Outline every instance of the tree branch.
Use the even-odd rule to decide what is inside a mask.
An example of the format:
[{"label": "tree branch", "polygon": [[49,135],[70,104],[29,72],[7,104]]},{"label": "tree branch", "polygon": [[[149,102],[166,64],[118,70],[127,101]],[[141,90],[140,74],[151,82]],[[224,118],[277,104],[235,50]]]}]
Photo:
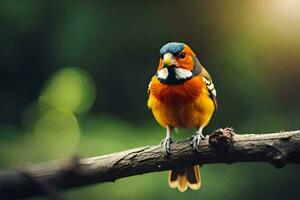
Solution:
[{"label": "tree branch", "polygon": [[58,190],[96,183],[109,182],[122,178],[140,174],[166,170],[199,164],[244,162],[261,161],[269,162],[277,167],[282,167],[288,163],[300,163],[300,130],[289,132],[284,132],[268,134],[245,134],[241,135],[235,134],[233,130],[229,128],[216,130],[208,139],[201,141],[199,146],[200,152],[196,152],[192,147],[188,141],[171,144],[171,153],[166,159],[162,154],[162,150],[161,146],[147,146],[103,156],[79,159],[77,156],[66,160],[55,161],[28,166],[23,169],[11,169],[0,172],[0,199],[19,198],[29,197],[39,195],[47,195],[54,199]]}]

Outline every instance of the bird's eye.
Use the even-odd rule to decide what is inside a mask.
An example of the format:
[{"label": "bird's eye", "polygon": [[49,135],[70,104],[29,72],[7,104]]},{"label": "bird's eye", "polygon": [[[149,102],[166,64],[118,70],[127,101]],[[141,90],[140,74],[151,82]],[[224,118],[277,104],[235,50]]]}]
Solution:
[{"label": "bird's eye", "polygon": [[186,53],[182,52],[184,53],[182,53],[178,56],[182,59],[184,59],[186,55]]}]

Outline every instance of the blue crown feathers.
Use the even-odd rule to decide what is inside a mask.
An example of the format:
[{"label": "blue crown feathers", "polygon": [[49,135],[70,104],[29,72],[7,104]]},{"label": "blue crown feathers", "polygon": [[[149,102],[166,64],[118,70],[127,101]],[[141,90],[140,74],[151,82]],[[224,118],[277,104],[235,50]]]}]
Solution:
[{"label": "blue crown feathers", "polygon": [[174,55],[178,55],[183,49],[184,48],[184,44],[182,43],[174,42],[170,42],[172,43],[168,43],[163,46],[160,50],[160,54],[163,55],[167,53],[170,53]]}]

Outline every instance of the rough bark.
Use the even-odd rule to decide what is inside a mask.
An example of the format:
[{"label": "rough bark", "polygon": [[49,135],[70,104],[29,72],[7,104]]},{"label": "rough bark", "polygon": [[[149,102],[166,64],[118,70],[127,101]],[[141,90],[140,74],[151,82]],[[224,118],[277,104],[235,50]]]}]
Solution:
[{"label": "rough bark", "polygon": [[228,128],[216,130],[208,139],[201,141],[199,147],[200,151],[196,152],[191,146],[189,141],[185,141],[171,144],[171,154],[167,157],[163,156],[161,146],[147,146],[103,156],[87,158],[83,158],[73,157],[65,160],[55,161],[28,166],[24,168],[4,170],[0,172],[0,199],[10,199],[29,197],[39,195],[46,195],[54,199],[58,198],[58,191],[63,189],[97,183],[109,182],[122,178],[151,172],[168,170],[174,168],[179,168],[196,164],[223,163],[246,162],[260,161],[269,162],[276,167],[282,167],[288,163],[300,163],[300,130],[295,131],[266,134],[235,134],[233,130]]}]

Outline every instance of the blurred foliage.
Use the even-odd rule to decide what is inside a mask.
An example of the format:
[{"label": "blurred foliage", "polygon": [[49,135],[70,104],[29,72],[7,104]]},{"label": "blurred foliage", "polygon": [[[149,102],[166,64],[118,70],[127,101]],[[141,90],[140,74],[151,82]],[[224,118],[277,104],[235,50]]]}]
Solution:
[{"label": "blurred foliage", "polygon": [[68,112],[73,113],[81,113],[87,111],[91,106],[95,99],[95,91],[94,84],[88,74],[81,70],[76,69],[72,69],[66,68],[68,69],[63,69],[58,72],[54,76],[49,82],[43,92],[43,93],[39,99],[39,101],[43,102],[47,104],[56,108],[62,109]]},{"label": "blurred foliage", "polygon": [[[171,41],[178,41],[188,43],[196,53],[200,61],[212,75],[218,94],[219,109],[206,131],[207,133],[218,127],[231,126],[241,133],[259,133],[286,130],[299,129],[300,93],[300,37],[300,4],[298,0],[234,1],[166,1],[162,2],[150,1],[128,2],[118,1],[54,1],[31,0],[24,1],[2,0],[0,4],[0,97],[0,168],[59,158],[77,154],[81,156],[96,156],[144,145],[157,144],[164,136],[164,130],[155,122],[146,106],[148,82],[157,69],[159,48],[165,43]],[[290,165],[278,170],[266,163],[204,165],[202,169],[203,185],[201,190],[182,193],[169,189],[166,182],[167,172],[155,173],[118,180],[114,183],[99,184],[83,188],[77,188],[62,193],[66,199],[184,199],[188,198],[213,199],[297,199],[299,195],[298,184],[300,180],[299,165]],[[179,130],[174,139],[182,139],[191,135],[194,130]]]}]

